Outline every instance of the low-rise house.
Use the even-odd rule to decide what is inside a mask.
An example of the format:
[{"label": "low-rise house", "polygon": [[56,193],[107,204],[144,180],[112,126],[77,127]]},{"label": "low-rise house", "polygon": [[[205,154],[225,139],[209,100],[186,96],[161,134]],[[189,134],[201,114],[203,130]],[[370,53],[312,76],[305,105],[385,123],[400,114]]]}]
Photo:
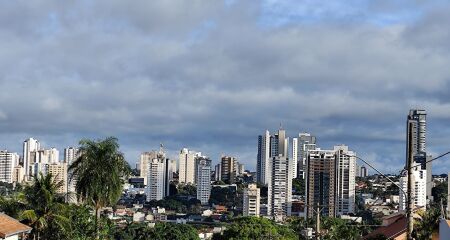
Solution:
[{"label": "low-rise house", "polygon": [[0,240],[12,240],[25,239],[27,234],[31,232],[32,228],[26,225],[21,223],[17,220],[5,214],[1,213],[0,214]]}]

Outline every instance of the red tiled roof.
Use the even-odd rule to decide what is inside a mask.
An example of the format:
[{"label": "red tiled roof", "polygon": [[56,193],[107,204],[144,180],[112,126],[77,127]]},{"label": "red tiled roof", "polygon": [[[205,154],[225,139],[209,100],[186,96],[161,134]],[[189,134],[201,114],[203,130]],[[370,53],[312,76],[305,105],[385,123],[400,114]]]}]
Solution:
[{"label": "red tiled roof", "polygon": [[383,235],[387,238],[389,239],[394,238],[400,235],[405,232],[406,232],[407,226],[407,220],[404,214],[401,218],[400,216],[396,221],[389,225],[380,227],[363,238],[365,239],[379,235]]},{"label": "red tiled roof", "polygon": [[26,225],[21,223],[17,220],[8,216],[8,215],[1,213],[0,214],[0,238],[4,238],[15,235],[20,233],[29,232],[33,229],[32,228]]}]

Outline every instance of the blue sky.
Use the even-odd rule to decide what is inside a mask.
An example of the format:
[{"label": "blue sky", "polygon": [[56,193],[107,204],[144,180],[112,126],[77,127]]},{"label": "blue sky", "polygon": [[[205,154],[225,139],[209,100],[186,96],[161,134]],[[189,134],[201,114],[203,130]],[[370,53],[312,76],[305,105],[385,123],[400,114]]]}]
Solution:
[{"label": "blue sky", "polygon": [[[235,155],[251,170],[255,170],[257,135],[267,130],[276,131],[281,122],[291,137],[306,131],[317,136],[320,147],[329,148],[336,144],[345,144],[385,172],[397,172],[403,167],[405,152],[405,120],[410,108],[425,108],[428,112],[428,151],[434,155],[450,150],[450,129],[448,125],[450,118],[450,49],[448,45],[450,38],[450,4],[446,1],[253,1],[135,1],[131,2],[109,1],[0,1],[0,86],[4,91],[0,96],[0,148],[21,152],[22,140],[28,137],[36,137],[47,147],[63,148],[77,143],[79,139],[117,136],[128,161],[134,165],[141,152],[158,148],[160,141],[167,146],[169,155],[174,157],[183,146],[208,154],[216,162],[221,154]],[[443,159],[435,164],[434,173],[450,172],[450,160]]]}]

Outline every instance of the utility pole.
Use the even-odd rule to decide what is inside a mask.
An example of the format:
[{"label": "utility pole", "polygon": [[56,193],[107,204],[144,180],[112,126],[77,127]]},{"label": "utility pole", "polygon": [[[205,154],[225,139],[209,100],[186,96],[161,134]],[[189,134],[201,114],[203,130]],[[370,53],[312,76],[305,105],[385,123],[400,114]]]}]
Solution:
[{"label": "utility pole", "polygon": [[316,236],[316,240],[320,240],[320,211],[321,213],[320,207],[318,202],[316,205],[316,230],[315,228],[316,234],[315,234]]},{"label": "utility pole", "polygon": [[413,158],[411,155],[408,160],[408,164],[407,168],[408,172],[407,183],[408,181],[407,194],[407,207],[406,211],[407,219],[407,239],[409,240],[413,240],[412,234],[413,230],[413,210],[414,206],[413,195],[414,184],[413,177],[413,167],[414,163]]}]

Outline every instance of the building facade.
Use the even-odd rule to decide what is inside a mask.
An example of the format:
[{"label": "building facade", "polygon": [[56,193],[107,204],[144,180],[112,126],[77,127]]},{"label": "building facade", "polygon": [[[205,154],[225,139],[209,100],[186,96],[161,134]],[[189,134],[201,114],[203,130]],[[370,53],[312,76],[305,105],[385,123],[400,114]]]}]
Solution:
[{"label": "building facade", "polygon": [[[422,169],[419,167],[413,168],[413,182],[414,187],[412,191],[413,193],[414,204],[414,208],[421,208],[426,209],[427,201],[426,193],[427,183],[427,170]],[[399,197],[399,210],[405,211],[407,205],[405,195],[401,191]],[[407,192],[408,184],[407,176],[400,177],[400,186],[404,192]]]},{"label": "building facade", "polygon": [[292,185],[293,173],[292,169],[293,165],[292,161],[290,161],[288,157],[284,156],[279,156],[277,157],[273,157],[271,163],[271,181],[268,185],[268,213],[274,220],[279,221],[283,221],[286,216],[290,216],[290,210],[292,199]]},{"label": "building facade", "polygon": [[296,177],[301,179],[305,179],[307,151],[316,149],[316,137],[311,135],[310,133],[299,133],[299,135],[297,139],[297,173]]},{"label": "building facade", "polygon": [[355,180],[356,176],[355,172],[356,160],[356,154],[352,151],[349,150],[348,146],[343,145],[339,145],[334,147],[336,162],[336,195],[335,193],[336,200],[336,204],[335,209],[337,215],[346,215],[355,213]]},{"label": "building facade", "polygon": [[28,181],[34,174],[33,172],[34,166],[34,159],[32,159],[31,154],[33,152],[40,150],[40,143],[38,140],[32,138],[26,139],[23,144],[23,164],[25,172],[25,175]]},{"label": "building facade", "polygon": [[259,216],[260,214],[260,190],[257,186],[256,184],[249,184],[247,188],[244,189],[243,198],[243,216]]},{"label": "building facade", "polygon": [[164,151],[161,146],[161,149],[157,152],[152,150],[151,156],[155,156],[155,158],[151,159],[145,163],[147,166],[147,184],[146,189],[147,201],[156,200],[156,201],[160,200],[169,195],[170,180],[170,176],[173,175],[172,169],[170,166],[170,160],[166,156]]},{"label": "building facade", "polygon": [[196,152],[190,150],[186,148],[182,148],[179,154],[179,183],[188,184],[195,184],[195,178],[196,170],[195,168],[196,160],[200,155],[201,157],[201,153]]},{"label": "building facade", "polygon": [[236,174],[238,166],[237,167],[237,162],[236,158],[229,156],[222,156],[221,161],[221,181],[224,181],[225,183],[232,184],[235,182]]},{"label": "building facade", "polygon": [[208,204],[211,192],[211,160],[205,157],[200,157],[196,159],[196,175],[197,195],[197,199],[200,200],[202,205]]},{"label": "building facade", "polygon": [[12,183],[13,181],[14,168],[16,164],[19,160],[19,155],[16,153],[12,153],[5,150],[0,150],[0,182]]}]

